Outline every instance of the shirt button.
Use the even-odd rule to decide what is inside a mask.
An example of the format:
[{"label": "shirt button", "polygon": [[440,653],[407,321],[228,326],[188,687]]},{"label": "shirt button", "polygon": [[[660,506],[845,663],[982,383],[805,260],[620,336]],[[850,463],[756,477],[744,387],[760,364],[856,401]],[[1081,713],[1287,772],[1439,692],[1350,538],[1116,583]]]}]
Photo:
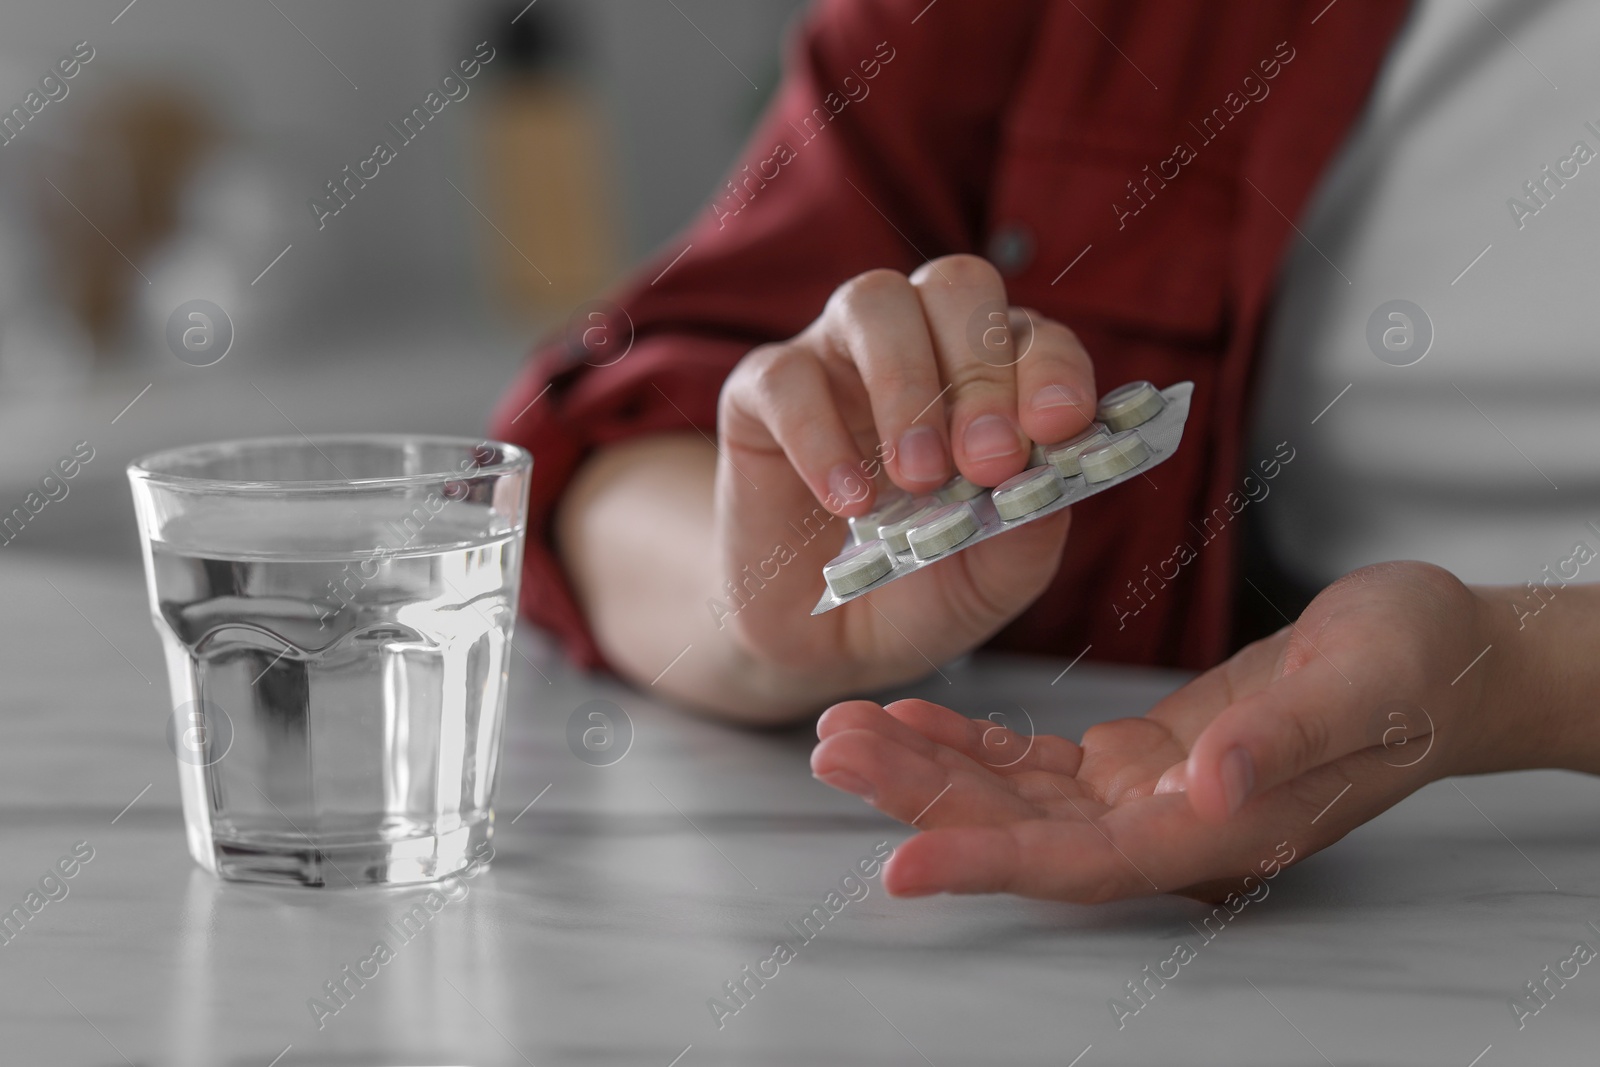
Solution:
[{"label": "shirt button", "polygon": [[1023,271],[1032,261],[1034,249],[1033,235],[1030,230],[1019,224],[1006,224],[993,231],[988,244],[986,256],[1003,276],[1013,276]]}]

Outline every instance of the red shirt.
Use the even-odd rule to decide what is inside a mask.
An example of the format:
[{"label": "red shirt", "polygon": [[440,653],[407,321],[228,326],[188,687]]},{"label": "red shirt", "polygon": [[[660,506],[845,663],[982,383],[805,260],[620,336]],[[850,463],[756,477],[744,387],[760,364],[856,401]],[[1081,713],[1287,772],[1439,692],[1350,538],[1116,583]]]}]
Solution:
[{"label": "red shirt", "polygon": [[718,393],[730,369],[752,347],[799,333],[842,281],[876,266],[908,272],[927,259],[960,251],[988,256],[1003,271],[1011,301],[1070,324],[1092,356],[1102,390],[1133,379],[1197,384],[1183,446],[1153,474],[1077,505],[1065,557],[1051,587],[989,645],[1010,650],[1072,656],[1092,642],[1094,659],[1202,668],[1228,653],[1242,476],[1263,458],[1243,454],[1257,351],[1276,273],[1311,190],[1359,112],[1407,6],[1406,0],[1071,0],[934,0],[821,0],[795,34],[786,81],[728,180],[701,215],[614,295],[608,330],[589,331],[586,315],[537,351],[493,416],[491,435],[529,447],[535,460],[522,609],[588,667],[603,663],[550,545],[550,515],[575,468],[595,448],[638,434],[714,429]]}]

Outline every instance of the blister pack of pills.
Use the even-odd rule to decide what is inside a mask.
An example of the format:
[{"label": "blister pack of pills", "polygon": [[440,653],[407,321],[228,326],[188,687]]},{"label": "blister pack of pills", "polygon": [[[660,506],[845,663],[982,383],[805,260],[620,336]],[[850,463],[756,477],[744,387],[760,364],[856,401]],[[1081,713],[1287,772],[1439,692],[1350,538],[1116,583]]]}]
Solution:
[{"label": "blister pack of pills", "polygon": [[1111,391],[1100,398],[1096,421],[1087,431],[1067,441],[1033,447],[1028,469],[993,488],[979,486],[959,475],[929,496],[902,494],[884,502],[870,514],[850,519],[851,538],[840,554],[822,569],[827,589],[811,614],[823,613],[987,539],[1049,515],[1145,473],[1171,456],[1180,444],[1194,384],[1186,381],[1160,391],[1148,381],[1135,381]]}]

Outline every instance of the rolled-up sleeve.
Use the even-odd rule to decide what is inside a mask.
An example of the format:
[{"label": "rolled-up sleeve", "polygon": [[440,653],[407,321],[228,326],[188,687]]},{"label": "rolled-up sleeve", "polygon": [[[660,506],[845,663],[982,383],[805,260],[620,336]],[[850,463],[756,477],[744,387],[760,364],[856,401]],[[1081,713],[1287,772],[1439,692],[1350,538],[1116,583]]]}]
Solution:
[{"label": "rolled-up sleeve", "polygon": [[1008,4],[1001,18],[990,5],[951,3],[930,8],[924,0],[826,0],[809,11],[790,37],[785,81],[733,169],[695,220],[607,299],[579,308],[565,329],[539,346],[492,415],[490,434],[530,449],[535,461],[521,599],[523,615],[555,635],[571,658],[587,668],[605,665],[551,543],[553,514],[577,467],[595,450],[634,436],[696,429],[715,436],[718,394],[732,367],[754,346],[792,336],[816,317],[832,290],[854,274],[882,266],[908,271],[927,258],[980,248],[991,170],[1005,104],[1031,39],[1037,3]]}]

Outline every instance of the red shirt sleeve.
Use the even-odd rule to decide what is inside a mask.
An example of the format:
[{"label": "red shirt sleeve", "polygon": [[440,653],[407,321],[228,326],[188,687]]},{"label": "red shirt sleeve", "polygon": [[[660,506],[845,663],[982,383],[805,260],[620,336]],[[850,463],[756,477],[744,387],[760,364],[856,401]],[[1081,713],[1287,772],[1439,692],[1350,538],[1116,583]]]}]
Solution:
[{"label": "red shirt sleeve", "polygon": [[528,447],[535,461],[521,599],[523,614],[558,637],[571,658],[588,668],[604,664],[551,545],[551,516],[575,469],[596,448],[636,435],[697,429],[714,436],[719,389],[736,362],[754,346],[796,335],[814,318],[839,283],[878,266],[909,271],[928,258],[980,248],[992,162],[1016,73],[1025,67],[1039,3],[1009,3],[1002,18],[987,5],[953,4],[936,19],[921,19],[927,0],[824,0],[810,12],[791,40],[785,81],[731,173],[698,218],[608,300],[579,308],[563,332],[540,346],[491,418],[491,436]]}]

